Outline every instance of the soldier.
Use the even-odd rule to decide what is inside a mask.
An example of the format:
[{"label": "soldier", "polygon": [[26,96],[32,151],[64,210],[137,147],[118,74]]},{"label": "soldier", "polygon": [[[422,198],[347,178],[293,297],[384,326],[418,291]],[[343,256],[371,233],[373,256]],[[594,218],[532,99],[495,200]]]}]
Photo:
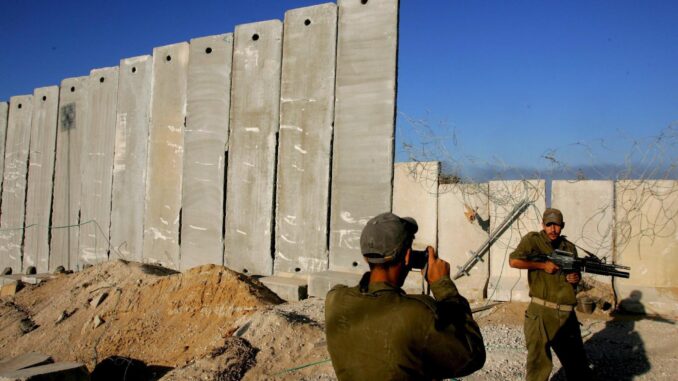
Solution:
[{"label": "soldier", "polygon": [[557,249],[572,253],[576,257],[577,253],[575,245],[562,236],[561,232],[565,225],[561,211],[549,208],[543,214],[542,232],[531,232],[524,236],[515,251],[510,254],[509,265],[514,268],[528,270],[529,293],[531,300],[525,313],[524,331],[528,353],[527,358],[527,381],[548,380],[552,369],[552,361],[551,348],[555,351],[565,371],[568,380],[586,381],[593,377],[583,345],[579,324],[574,309],[576,302],[575,289],[581,278],[580,273],[563,274],[552,261],[534,261],[527,258],[551,253]]},{"label": "soldier", "polygon": [[412,265],[414,254],[410,246],[419,227],[413,218],[401,218],[391,213],[384,213],[372,218],[366,225],[360,237],[361,251],[371,270],[364,275],[356,287],[336,286],[327,295],[325,305],[327,345],[338,380],[426,380],[465,376],[481,368],[485,361],[485,348],[479,328],[473,319],[467,300],[459,294],[450,277],[450,264],[438,258],[432,246],[427,248],[428,269],[426,277],[435,298],[424,295],[407,295],[401,288]]}]

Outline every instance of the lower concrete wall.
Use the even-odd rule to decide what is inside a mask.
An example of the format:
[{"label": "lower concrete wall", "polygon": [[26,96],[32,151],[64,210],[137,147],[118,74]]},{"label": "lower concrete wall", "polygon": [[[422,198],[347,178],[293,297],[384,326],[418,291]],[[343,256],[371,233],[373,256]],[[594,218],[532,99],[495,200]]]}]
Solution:
[{"label": "lower concrete wall", "polygon": [[418,250],[424,250],[428,245],[437,248],[438,200],[438,178],[440,170],[440,162],[422,162],[418,163],[398,163],[394,164],[393,212],[401,217],[408,216],[416,220],[419,228],[414,240],[413,247]]},{"label": "lower concrete wall", "polygon": [[[440,257],[450,263],[452,276],[472,258],[474,254],[489,237],[488,183],[479,184],[440,184],[439,189],[438,212],[438,252]],[[477,300],[484,298],[484,293],[489,274],[489,251],[482,257],[483,261],[476,263],[468,273],[455,281],[460,293],[468,299]]]},{"label": "lower concrete wall", "polygon": [[615,261],[620,264],[631,267],[630,279],[619,279],[615,280],[619,300],[633,300],[630,304],[649,313],[678,315],[678,263],[676,255],[678,248],[678,182],[670,180],[644,181],[628,180],[617,182],[615,194],[616,202],[616,250]]}]

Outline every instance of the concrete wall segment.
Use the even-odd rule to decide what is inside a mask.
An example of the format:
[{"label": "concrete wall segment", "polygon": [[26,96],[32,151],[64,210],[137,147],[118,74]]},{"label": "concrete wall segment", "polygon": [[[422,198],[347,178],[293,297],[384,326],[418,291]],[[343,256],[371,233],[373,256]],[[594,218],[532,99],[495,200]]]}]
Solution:
[{"label": "concrete wall segment", "polygon": [[189,52],[189,43],[184,42],[153,49],[153,67],[151,119],[149,138],[146,199],[145,204],[143,261],[157,263],[175,269],[180,267],[179,235],[180,225],[183,162],[184,150],[184,132],[186,113],[187,84]]},{"label": "concrete wall segment", "polygon": [[33,103],[32,94],[10,97],[5,152],[2,203],[3,212],[0,217],[0,268],[11,267],[14,273],[20,272],[22,268],[22,240],[24,233],[25,201],[27,186],[27,170]]},{"label": "concrete wall segment", "polygon": [[394,163],[393,212],[401,217],[408,216],[416,220],[419,228],[412,246],[418,250],[424,250],[428,245],[438,249],[438,179],[440,172],[440,162],[411,162],[409,163]]},{"label": "concrete wall segment", "polygon": [[330,270],[361,272],[367,268],[359,254],[359,237],[364,225],[371,217],[392,209],[394,126],[397,76],[398,0],[371,1],[367,2],[339,0],[338,33],[336,80],[335,122],[332,168],[330,232]]},{"label": "concrete wall segment", "polygon": [[5,143],[6,139],[7,126],[8,118],[8,102],[0,102],[0,196],[1,194],[2,184],[4,169]]},{"label": "concrete wall segment", "polygon": [[55,169],[52,220],[52,236],[50,246],[50,254],[49,269],[52,270],[59,266],[63,266],[67,269],[78,269],[79,221],[82,172],[80,167],[82,134],[85,127],[88,111],[88,77],[67,78],[63,80],[60,87],[56,150],[55,159]]},{"label": "concrete wall segment", "polygon": [[252,274],[271,275],[273,270],[273,242],[274,198],[277,139],[279,124],[281,62],[282,48],[282,24],[278,19],[236,26],[233,58],[230,136],[228,157],[226,210],[225,223],[224,264],[234,270]]},{"label": "concrete wall segment", "polygon": [[118,67],[113,67],[92,70],[88,80],[88,110],[86,127],[83,131],[81,171],[82,175],[80,218],[79,253],[79,264],[94,264],[108,260],[108,252],[110,248],[110,229],[111,195],[115,137],[118,84],[119,71]]},{"label": "concrete wall segment", "polygon": [[278,149],[275,257],[275,272],[309,272],[322,271],[328,268],[327,242],[329,206],[329,192],[332,126],[334,114],[334,94],[336,47],[336,29],[337,11],[334,3],[290,10],[285,14],[281,86],[279,150]]},{"label": "concrete wall segment", "polygon": [[190,40],[187,94],[187,116],[184,146],[185,150],[182,191],[181,270],[208,263],[223,264],[223,226],[224,180],[226,169],[226,149],[228,142],[232,59],[233,51],[233,34],[224,34]]},{"label": "concrete wall segment", "polygon": [[674,315],[678,313],[678,297],[676,277],[678,273],[678,262],[675,255],[678,251],[678,180],[625,180],[616,182],[615,196],[616,200],[616,241],[615,263],[631,267],[629,279],[616,279],[615,283],[619,299],[631,298],[642,304],[648,313],[668,313]]},{"label": "concrete wall segment", "polygon": [[113,164],[113,176],[111,210],[111,224],[110,233],[111,245],[110,258],[142,261],[145,199],[151,100],[152,74],[152,57],[147,55],[120,60],[115,134],[115,148]]},{"label": "concrete wall segment", "polygon": [[49,239],[50,217],[52,204],[53,184],[59,93],[59,88],[54,86],[35,89],[33,96],[33,111],[29,154],[28,183],[26,206],[26,228],[24,242],[23,269],[34,265],[39,273],[49,272]]},{"label": "concrete wall segment", "polygon": [[[487,182],[478,184],[439,184],[438,217],[438,225],[439,257],[450,262],[452,277],[456,274],[459,268],[464,265],[483,244],[489,237],[490,218],[489,211],[488,196],[489,186]],[[470,299],[477,300],[484,298],[484,293],[489,274],[489,268],[490,256],[488,251],[482,258],[482,260],[474,265],[467,275],[455,280],[457,286],[461,294]],[[472,220],[467,217],[469,210],[476,213]]]}]

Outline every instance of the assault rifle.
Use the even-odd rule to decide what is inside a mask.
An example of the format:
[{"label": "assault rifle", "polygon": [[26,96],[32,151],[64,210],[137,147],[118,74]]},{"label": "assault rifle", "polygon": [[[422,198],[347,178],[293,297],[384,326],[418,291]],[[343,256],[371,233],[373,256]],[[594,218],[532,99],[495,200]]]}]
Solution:
[{"label": "assault rifle", "polygon": [[527,256],[528,260],[541,262],[550,261],[559,267],[561,271],[566,273],[575,272],[583,272],[601,275],[618,277],[623,278],[630,278],[629,272],[620,270],[630,270],[630,267],[607,263],[591,253],[587,253],[587,256],[582,258],[575,258],[573,253],[561,250],[556,250],[550,254]]}]

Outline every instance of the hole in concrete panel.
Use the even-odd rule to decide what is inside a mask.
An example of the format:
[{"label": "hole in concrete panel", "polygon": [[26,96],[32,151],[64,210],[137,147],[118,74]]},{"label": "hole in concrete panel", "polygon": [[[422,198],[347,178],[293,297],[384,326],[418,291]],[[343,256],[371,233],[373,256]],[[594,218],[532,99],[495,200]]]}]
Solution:
[{"label": "hole in concrete panel", "polygon": [[358,262],[355,262],[355,260],[352,264],[353,267],[357,267],[358,266]]},{"label": "hole in concrete panel", "polygon": [[21,109],[22,108],[22,104],[20,102],[18,105],[18,109]]},{"label": "hole in concrete panel", "polygon": [[104,77],[101,77],[99,81],[101,82],[99,83],[104,83],[105,79]]},{"label": "hole in concrete panel", "polygon": [[368,0],[361,0],[361,4],[365,5],[366,4],[368,3]]},{"label": "hole in concrete panel", "polygon": [[132,73],[135,73],[137,69],[135,68],[137,67],[132,67],[131,70]]},{"label": "hole in concrete panel", "polygon": [[293,270],[296,272],[300,272],[302,270],[298,267],[297,267]]},{"label": "hole in concrete panel", "polygon": [[257,41],[259,39],[259,35],[255,33],[255,34],[252,35],[252,39],[253,41]]},{"label": "hole in concrete panel", "polygon": [[246,274],[248,273],[248,270],[247,269],[243,269],[243,273]]},{"label": "hole in concrete panel", "polygon": [[45,96],[43,96],[42,99],[42,101],[46,101],[47,97]]},{"label": "hole in concrete panel", "polygon": [[211,47],[207,47],[205,51],[206,54],[211,54],[212,50],[212,49]]},{"label": "hole in concrete panel", "polygon": [[172,58],[171,55],[167,55],[166,57],[166,61],[169,61],[167,62],[171,61]]},{"label": "hole in concrete panel", "polygon": [[309,26],[311,24],[311,20],[310,19],[306,19],[304,22],[304,25]]},{"label": "hole in concrete panel", "polygon": [[70,90],[72,92],[76,91],[75,90],[75,87],[71,87]]}]

